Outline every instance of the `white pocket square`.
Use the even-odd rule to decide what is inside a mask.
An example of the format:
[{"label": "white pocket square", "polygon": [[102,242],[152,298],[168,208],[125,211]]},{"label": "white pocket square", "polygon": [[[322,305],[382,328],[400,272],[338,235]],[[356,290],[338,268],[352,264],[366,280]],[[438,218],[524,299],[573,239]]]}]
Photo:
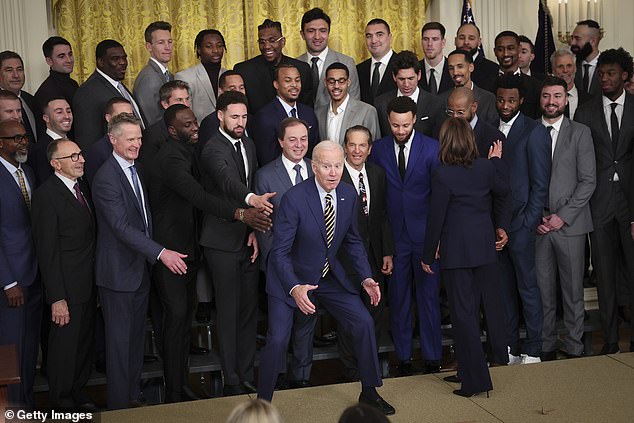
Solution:
[{"label": "white pocket square", "polygon": [[424,116],[420,118],[421,121],[429,119],[429,116]]}]

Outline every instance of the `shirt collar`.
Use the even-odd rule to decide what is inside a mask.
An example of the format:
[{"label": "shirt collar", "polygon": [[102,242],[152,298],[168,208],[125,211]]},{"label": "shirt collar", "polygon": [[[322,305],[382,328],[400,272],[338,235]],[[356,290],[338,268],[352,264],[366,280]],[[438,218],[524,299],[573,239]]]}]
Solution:
[{"label": "shirt collar", "polygon": [[366,173],[365,170],[366,172],[365,162],[363,165],[361,170],[360,171],[355,169],[351,164],[350,165],[346,159],[345,161],[345,166],[347,169],[350,175],[353,179],[358,179],[360,173]]},{"label": "shirt collar", "polygon": [[500,124],[502,125],[506,125],[510,127],[512,127],[512,126],[517,118],[518,118],[521,112],[518,112],[509,122],[505,122],[500,119]]},{"label": "shirt collar", "polygon": [[374,68],[374,64],[378,62],[379,62],[386,66],[386,68],[394,52],[391,48],[381,59],[377,60],[373,57],[372,56],[372,61],[371,66],[372,64],[372,69]]},{"label": "shirt collar", "polygon": [[73,192],[74,192],[74,187],[77,182],[77,180],[73,180],[57,172],[54,172],[55,176],[57,176],[64,184],[67,188]]},{"label": "shirt collar", "polygon": [[276,98],[283,107],[287,115],[289,115],[292,109],[295,108],[297,115],[297,101],[293,107],[284,101],[281,97],[277,96],[276,97]]},{"label": "shirt collar", "polygon": [[307,166],[305,161],[303,158],[297,163],[295,163],[290,160],[285,156],[282,153],[281,158],[282,162],[285,167],[289,172],[292,170],[294,171],[294,167],[298,164],[302,167],[301,168],[307,172]]},{"label": "shirt collar", "polygon": [[11,175],[15,174],[16,170],[21,168],[21,164],[19,163],[18,162],[18,167],[16,167],[12,164],[2,157],[0,155],[0,162],[4,165],[7,170]]},{"label": "shirt collar", "polygon": [[112,85],[116,88],[118,89],[118,85],[122,82],[121,81],[117,81],[113,79],[98,68],[96,68],[96,71],[103,77]]},{"label": "shirt collar", "polygon": [[219,132],[229,141],[234,145],[235,145],[235,143],[240,141],[240,139],[236,139],[227,134],[220,126],[219,128]]},{"label": "shirt collar", "polygon": [[168,71],[168,68],[161,64],[159,61],[152,57],[150,57],[150,60],[154,62],[159,68],[162,74],[166,74],[164,73]]},{"label": "shirt collar", "polygon": [[317,55],[313,55],[308,52],[307,53],[308,64],[311,65],[312,65],[312,58],[314,57],[318,57],[322,63],[325,63],[326,57],[328,53],[328,47],[327,47],[323,50]]},{"label": "shirt collar", "polygon": [[438,75],[442,75],[443,70],[445,62],[445,57],[443,56],[441,60],[436,66],[432,66],[428,63],[426,59],[425,60],[425,66],[426,64],[425,72],[427,72],[431,69],[433,68],[435,70],[435,74]]},{"label": "shirt collar", "polygon": [[622,106],[624,106],[625,96],[625,90],[623,90],[622,94],[614,101],[610,100],[609,98],[603,95],[602,98],[604,107],[609,107],[612,102],[616,103]]},{"label": "shirt collar", "polygon": [[120,156],[113,150],[112,153],[117,162],[124,171],[128,169],[129,167],[134,166],[134,161],[131,163],[127,161],[127,160]]},{"label": "shirt collar", "polygon": [[477,124],[478,120],[478,116],[475,113],[471,121],[469,122],[472,129],[474,129]]},{"label": "shirt collar", "polygon": [[560,128],[563,121],[564,115],[561,115],[557,121],[551,124],[551,123],[546,122],[542,115],[541,121],[542,125],[546,126],[544,127],[552,126],[558,133],[560,132]]},{"label": "shirt collar", "polygon": [[[349,94],[347,94],[343,102],[338,106],[337,111],[337,115],[339,115],[341,113],[345,112],[350,97]],[[332,109],[332,100],[329,104],[329,113],[334,114],[333,110]]]},{"label": "shirt collar", "polygon": [[47,134],[54,140],[55,140],[63,138],[65,137],[55,132],[49,128],[46,129],[46,134]]},{"label": "shirt collar", "polygon": [[[522,73],[519,67],[519,65],[515,71],[514,71],[512,75],[515,76],[521,76]],[[505,75],[506,73],[500,68],[499,67],[498,74],[501,75]]]},{"label": "shirt collar", "polygon": [[[416,130],[414,130],[408,139],[403,145],[404,145],[406,149],[410,147],[411,145],[411,143],[416,132]],[[396,148],[399,148],[399,144],[393,139],[393,141]]]},{"label": "shirt collar", "polygon": [[[321,202],[323,208],[323,198],[324,200],[326,194],[328,194],[322,186],[318,183],[317,178],[313,178],[316,185],[318,192],[319,193]],[[336,188],[330,192],[330,193],[333,199],[333,203],[336,199]]]},{"label": "shirt collar", "polygon": [[[416,90],[412,93],[413,94],[407,97],[411,98],[415,103],[417,103],[420,91],[419,87],[417,86]],[[400,89],[397,89],[397,97],[404,96],[400,91]]]},{"label": "shirt collar", "polygon": [[582,66],[584,64],[589,64],[594,67],[595,66],[597,66],[598,59],[601,53],[599,52],[600,53],[596,56],[590,61],[589,62],[584,59],[582,62]]},{"label": "shirt collar", "polygon": [[578,98],[578,91],[575,85],[573,85],[573,86],[567,93],[569,97],[573,97]]}]

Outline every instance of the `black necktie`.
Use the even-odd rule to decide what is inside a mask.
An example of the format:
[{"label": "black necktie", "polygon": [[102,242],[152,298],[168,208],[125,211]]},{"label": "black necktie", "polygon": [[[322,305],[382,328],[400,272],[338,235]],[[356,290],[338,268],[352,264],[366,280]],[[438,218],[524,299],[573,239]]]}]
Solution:
[{"label": "black necktie", "polygon": [[241,143],[239,139],[238,141],[236,141],[234,145],[236,152],[236,156],[238,164],[240,177],[242,182],[247,186],[248,186],[246,178],[246,174],[245,165],[241,149]]},{"label": "black necktie", "polygon": [[359,195],[362,208],[363,212],[365,216],[368,216],[369,212],[367,198],[367,194],[365,186],[363,173],[359,172]]},{"label": "black necktie", "polygon": [[590,89],[589,88],[589,70],[591,65],[589,64],[585,64],[583,65],[584,69],[583,81],[583,87],[585,91],[589,93]]},{"label": "black necktie", "polygon": [[380,74],[379,70],[381,63],[382,62],[378,62],[374,64],[374,69],[372,74],[371,87],[372,97],[376,97],[378,91],[380,80]]},{"label": "black necktie", "polygon": [[430,70],[429,85],[430,92],[435,95],[438,93],[437,84],[435,76],[435,69],[431,68]]},{"label": "black necktie", "polygon": [[610,105],[612,109],[611,114],[611,118],[610,122],[611,128],[611,138],[613,146],[615,152],[618,144],[620,128],[619,127],[618,116],[617,118],[616,109],[618,103],[613,102]]},{"label": "black necktie", "polygon": [[311,59],[312,63],[311,68],[312,81],[313,89],[313,100],[316,96],[316,94],[319,88],[319,70],[318,65],[319,57],[312,57]]},{"label": "black necktie", "polygon": [[551,149],[553,152],[554,154],[554,148],[552,148],[552,142],[553,144],[552,135],[552,131],[554,128],[553,126],[549,125],[550,126],[546,126],[547,131],[551,139]]},{"label": "black necktie", "polygon": [[400,146],[399,144],[398,164],[399,172],[402,180],[404,180],[405,173],[406,169],[405,159],[404,148],[405,150],[405,145],[401,144]]},{"label": "black necktie", "polygon": [[293,107],[290,111],[292,117],[297,118],[297,113],[296,108]]}]

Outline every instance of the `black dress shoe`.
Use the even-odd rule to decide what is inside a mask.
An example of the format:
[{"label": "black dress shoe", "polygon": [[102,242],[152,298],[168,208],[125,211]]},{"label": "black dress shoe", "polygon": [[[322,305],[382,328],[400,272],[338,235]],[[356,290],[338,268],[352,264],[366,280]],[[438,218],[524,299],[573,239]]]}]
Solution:
[{"label": "black dress shoe", "polygon": [[223,390],[223,396],[228,396],[241,395],[245,393],[245,391],[242,385],[224,385]]},{"label": "black dress shoe", "polygon": [[198,305],[195,317],[197,322],[202,323],[209,323],[211,320],[211,302],[199,302]]},{"label": "black dress shoe", "polygon": [[425,362],[425,365],[423,371],[424,374],[429,374],[438,373],[440,370],[440,362],[435,360],[429,360]]},{"label": "black dress shoe", "polygon": [[557,353],[556,351],[557,350],[553,351],[542,352],[540,358],[542,362],[549,361],[555,361],[557,358]]},{"label": "black dress shoe", "polygon": [[207,354],[209,353],[209,349],[206,348],[193,345],[190,345],[190,354],[195,355],[202,355]]},{"label": "black dress shoe", "polygon": [[183,386],[181,389],[181,400],[184,401],[191,401],[200,400],[201,398],[193,392],[193,390],[188,386]]},{"label": "black dress shoe", "polygon": [[255,393],[257,392],[257,388],[249,381],[245,381],[241,383],[245,393]]},{"label": "black dress shoe", "polygon": [[444,377],[443,380],[447,382],[454,383],[461,383],[461,379],[459,378],[457,374],[453,375],[452,375]]},{"label": "black dress shoe", "polygon": [[147,399],[142,395],[140,397],[134,400],[130,401],[129,406],[131,408],[135,408],[144,407],[148,405]]},{"label": "black dress shoe", "polygon": [[[482,392],[467,393],[461,389],[458,389],[453,391],[453,394],[467,398],[469,398]],[[487,398],[489,398],[489,391],[486,391]]]},{"label": "black dress shoe", "polygon": [[401,361],[398,366],[398,372],[397,377],[402,377],[411,376],[412,374],[412,365],[411,361]]},{"label": "black dress shoe", "polygon": [[76,411],[89,412],[93,412],[98,411],[98,409],[95,403],[91,402],[85,402],[87,403],[80,404],[75,407]]},{"label": "black dress shoe", "polygon": [[571,354],[565,351],[561,350],[560,349],[560,353],[567,359],[569,359],[580,358],[584,356],[583,352],[580,354],[579,355],[575,354]]},{"label": "black dress shoe", "polygon": [[377,393],[377,398],[373,399],[367,398],[362,392],[359,397],[359,403],[365,404],[370,406],[380,411],[385,415],[395,415],[395,410],[393,406],[392,406],[381,397]]},{"label": "black dress shoe", "polygon": [[309,387],[311,386],[310,382],[307,380],[292,380],[288,382],[289,388],[293,389],[297,389]]},{"label": "black dress shoe", "polygon": [[600,352],[600,355],[613,354],[617,353],[619,352],[619,348],[618,343],[607,343],[605,344],[604,344]]}]

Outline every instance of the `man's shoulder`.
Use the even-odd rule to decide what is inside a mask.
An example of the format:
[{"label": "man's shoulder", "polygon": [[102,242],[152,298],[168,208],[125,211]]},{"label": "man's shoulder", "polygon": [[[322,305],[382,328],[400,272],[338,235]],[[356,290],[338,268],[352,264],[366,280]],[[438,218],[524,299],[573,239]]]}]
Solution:
[{"label": "man's shoulder", "polygon": [[281,62],[291,64],[297,67],[300,72],[303,71],[308,71],[310,70],[310,66],[304,61],[299,60],[291,57],[289,56],[283,56]]},{"label": "man's shoulder", "polygon": [[397,97],[397,90],[394,89],[389,91],[382,94],[376,98],[374,103],[377,105],[377,110],[379,105],[384,106],[382,105],[387,105],[388,102]]}]

